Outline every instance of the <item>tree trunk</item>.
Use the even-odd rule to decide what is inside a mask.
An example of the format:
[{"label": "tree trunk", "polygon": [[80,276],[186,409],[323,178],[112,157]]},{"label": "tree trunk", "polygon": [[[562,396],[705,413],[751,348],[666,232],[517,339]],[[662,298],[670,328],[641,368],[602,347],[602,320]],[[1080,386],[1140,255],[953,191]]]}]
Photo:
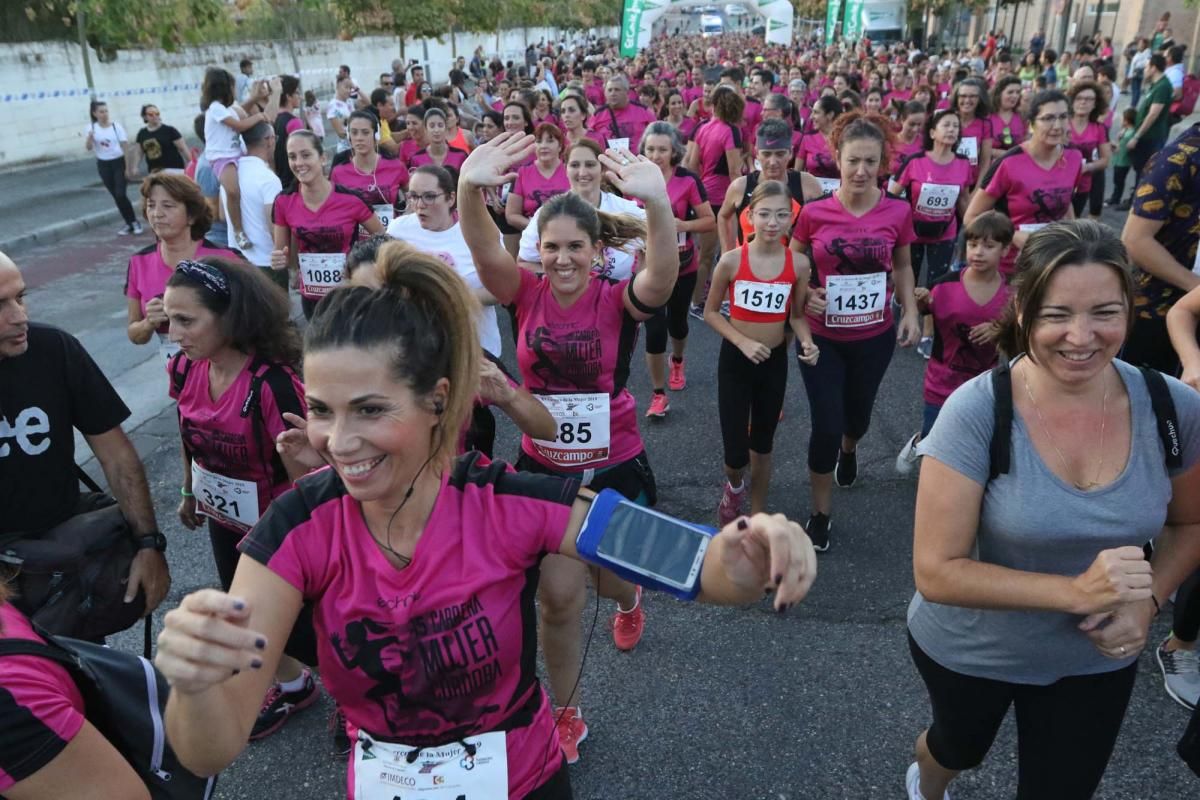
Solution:
[{"label": "tree trunk", "polygon": [[90,63],[90,59],[89,46],[86,38],[85,21],[85,15],[82,7],[82,3],[78,3],[76,13],[76,22],[78,30],[81,53],[86,81],[89,93],[94,100],[95,92],[94,81]]},{"label": "tree trunk", "polygon": [[1191,44],[1188,53],[1192,53],[1192,70],[1189,71],[1194,74],[1198,70],[1200,70],[1200,61],[1197,61],[1196,53],[1198,44],[1200,44],[1200,8],[1196,4],[1192,4],[1196,9],[1197,14],[1191,39]]}]

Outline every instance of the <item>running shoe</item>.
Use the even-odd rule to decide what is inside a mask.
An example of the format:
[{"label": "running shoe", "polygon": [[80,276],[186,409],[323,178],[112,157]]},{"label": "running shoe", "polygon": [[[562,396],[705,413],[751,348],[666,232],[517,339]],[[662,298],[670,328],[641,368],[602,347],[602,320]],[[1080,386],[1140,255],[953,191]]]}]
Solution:
[{"label": "running shoe", "polygon": [[588,737],[588,728],[578,707],[554,707],[554,714],[560,747],[568,764],[576,764],[579,759],[578,746]]},{"label": "running shoe", "polygon": [[923,336],[918,343],[916,350],[924,359],[928,360],[931,358],[933,341],[932,337],[928,336]]},{"label": "running shoe", "polygon": [[668,382],[668,386],[671,391],[682,391],[687,386],[683,360],[676,361],[672,356],[669,361],[670,366]]},{"label": "running shoe", "polygon": [[144,233],[144,229],[140,222],[135,221],[132,225],[132,235],[140,235]]},{"label": "running shoe", "polygon": [[898,473],[902,475],[907,475],[911,473],[919,458],[916,448],[919,442],[920,433],[916,433],[910,438],[902,448],[895,462],[895,468]]},{"label": "running shoe", "polygon": [[134,234],[134,228],[132,224],[131,225],[127,225],[118,230],[118,235],[122,236],[126,236]]},{"label": "running shoe", "polygon": [[735,491],[727,480],[724,484],[723,494],[717,510],[719,525],[723,528],[741,515],[743,503],[746,491],[745,486],[739,491]]},{"label": "running shoe", "polygon": [[[926,800],[920,790],[920,774],[918,762],[913,762],[908,769],[906,776],[906,784],[909,800]],[[943,800],[950,800],[950,794],[947,790],[943,795]]]},{"label": "running shoe", "polygon": [[661,418],[665,418],[670,408],[670,403],[667,395],[663,392],[653,392],[652,399],[646,413],[646,417]]},{"label": "running shoe", "polygon": [[839,454],[835,471],[835,481],[838,486],[842,488],[851,488],[857,480],[858,470],[856,452],[847,452],[839,448]]},{"label": "running shoe", "polygon": [[702,304],[691,303],[688,312],[691,317],[700,321],[703,321],[704,317],[704,308]]},{"label": "running shoe", "polygon": [[330,718],[329,725],[332,735],[333,745],[335,754],[339,756],[348,756],[353,748],[346,727],[346,719],[339,706],[335,706],[334,710]]},{"label": "running shoe", "polygon": [[251,741],[262,739],[278,731],[292,715],[314,704],[317,700],[320,693],[310,669],[304,668],[302,675],[304,680],[302,688],[293,692],[284,692],[279,682],[273,682],[264,699],[257,719],[249,737]]},{"label": "running shoe", "polygon": [[621,610],[619,606],[611,621],[614,643],[618,650],[627,652],[633,650],[640,640],[644,631],[645,617],[642,599],[642,587],[638,586],[635,593],[635,607],[628,611]]},{"label": "running shoe", "polygon": [[1179,649],[1172,651],[1166,650],[1166,644],[1171,638],[1167,637],[1156,650],[1156,658],[1163,675],[1165,689],[1169,696],[1189,710],[1194,709],[1200,697],[1200,659],[1195,652]]},{"label": "running shoe", "polygon": [[830,545],[831,521],[828,515],[821,513],[813,513],[806,522],[805,529],[817,552],[824,552],[828,550]]}]

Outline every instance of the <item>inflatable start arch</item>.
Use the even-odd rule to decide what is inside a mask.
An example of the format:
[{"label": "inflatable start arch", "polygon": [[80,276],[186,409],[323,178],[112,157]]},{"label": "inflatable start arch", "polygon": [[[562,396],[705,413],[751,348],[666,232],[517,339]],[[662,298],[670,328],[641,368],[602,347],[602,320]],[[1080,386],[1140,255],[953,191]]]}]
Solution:
[{"label": "inflatable start arch", "polygon": [[[655,22],[669,10],[717,4],[716,0],[624,0],[620,48],[622,57],[633,57],[641,50],[649,47],[652,39],[652,29]],[[739,4],[746,7],[763,19],[766,42],[786,45],[791,43],[793,31],[794,10],[790,0],[742,0]]]}]

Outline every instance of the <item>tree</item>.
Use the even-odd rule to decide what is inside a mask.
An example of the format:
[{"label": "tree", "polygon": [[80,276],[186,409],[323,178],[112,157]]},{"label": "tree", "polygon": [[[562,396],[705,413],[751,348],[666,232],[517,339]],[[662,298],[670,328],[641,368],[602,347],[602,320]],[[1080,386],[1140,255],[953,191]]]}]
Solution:
[{"label": "tree", "polygon": [[77,29],[83,20],[86,41],[101,53],[111,53],[117,50],[135,47],[156,47],[171,51],[183,44],[202,40],[204,29],[224,18],[226,10],[221,0],[38,0],[25,6],[26,16],[32,21],[60,20],[66,29]]}]

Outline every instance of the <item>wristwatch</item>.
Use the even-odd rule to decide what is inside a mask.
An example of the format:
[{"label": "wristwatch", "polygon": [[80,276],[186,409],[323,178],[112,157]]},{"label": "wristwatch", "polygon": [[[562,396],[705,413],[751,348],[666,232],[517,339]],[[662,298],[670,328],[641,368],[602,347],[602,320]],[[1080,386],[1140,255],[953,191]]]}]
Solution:
[{"label": "wristwatch", "polygon": [[165,552],[167,545],[167,541],[165,535],[158,531],[152,532],[135,537],[138,550],[150,549],[154,549],[160,552]]}]

